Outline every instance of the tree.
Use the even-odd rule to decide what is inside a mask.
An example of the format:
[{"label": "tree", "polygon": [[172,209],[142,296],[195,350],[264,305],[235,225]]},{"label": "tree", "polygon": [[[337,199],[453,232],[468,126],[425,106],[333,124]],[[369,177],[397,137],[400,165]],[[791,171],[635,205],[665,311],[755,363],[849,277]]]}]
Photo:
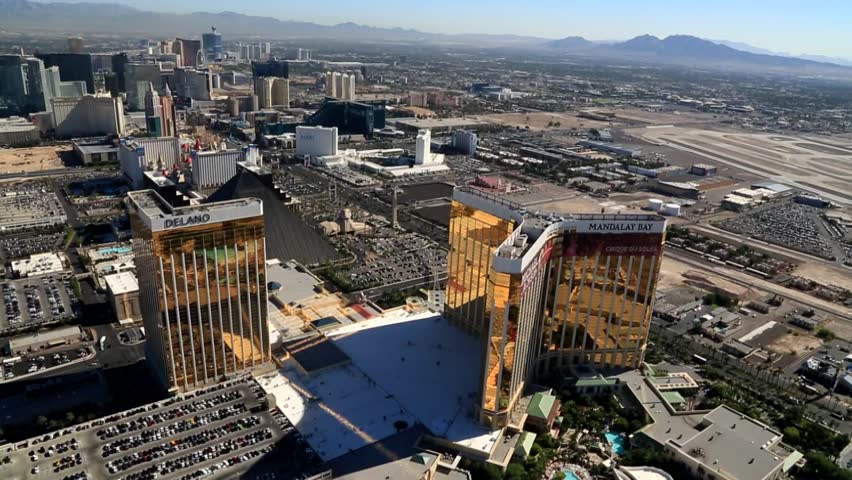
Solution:
[{"label": "tree", "polygon": [[619,417],[613,422],[612,429],[617,432],[628,432],[630,428],[630,423],[625,417]]},{"label": "tree", "polygon": [[533,445],[530,451],[530,456],[535,457],[539,455],[542,451],[542,447],[537,444],[533,444]]},{"label": "tree", "polygon": [[800,472],[798,477],[802,480],[852,480],[852,471],[848,471],[843,469],[830,460],[826,455],[821,452],[815,451],[808,451],[805,455],[806,463]]},{"label": "tree", "polygon": [[507,468],[504,477],[505,480],[526,480],[528,477],[523,465],[515,463],[510,463]]},{"label": "tree", "polygon": [[494,465],[490,464],[486,464],[482,462],[463,459],[460,465],[460,468],[469,471],[473,480],[502,480],[503,475],[500,469]]},{"label": "tree", "polygon": [[826,341],[830,341],[836,338],[835,332],[823,327],[817,329],[816,335],[817,337]]},{"label": "tree", "polygon": [[798,443],[801,438],[800,431],[795,427],[791,426],[784,429],[783,433],[785,441],[792,443]]}]

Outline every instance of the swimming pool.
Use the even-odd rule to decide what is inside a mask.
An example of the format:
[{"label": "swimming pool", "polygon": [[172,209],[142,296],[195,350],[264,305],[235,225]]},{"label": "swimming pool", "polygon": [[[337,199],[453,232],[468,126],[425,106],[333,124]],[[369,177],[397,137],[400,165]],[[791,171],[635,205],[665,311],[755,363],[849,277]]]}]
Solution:
[{"label": "swimming pool", "polygon": [[612,432],[606,432],[605,436],[607,440],[611,445],[612,452],[617,455],[622,455],[625,453],[624,442],[624,438],[620,434]]},{"label": "swimming pool", "polygon": [[132,252],[132,247],[105,247],[107,248],[99,249],[99,253],[103,255],[118,254],[124,254]]},{"label": "swimming pool", "polygon": [[563,472],[564,474],[564,480],[579,480],[578,477],[572,472],[567,470]]}]

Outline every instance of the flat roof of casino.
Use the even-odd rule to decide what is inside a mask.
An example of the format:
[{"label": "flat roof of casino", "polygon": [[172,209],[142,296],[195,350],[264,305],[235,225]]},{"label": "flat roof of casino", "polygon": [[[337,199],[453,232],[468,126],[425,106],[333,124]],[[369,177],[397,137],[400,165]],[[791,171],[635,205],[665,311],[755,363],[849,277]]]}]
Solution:
[{"label": "flat roof of casino", "polygon": [[412,313],[397,308],[377,317],[341,327],[327,333],[327,339],[352,361],[344,364],[333,365],[309,376],[298,370],[289,358],[278,372],[259,377],[258,382],[267,392],[275,395],[279,408],[297,427],[305,430],[306,439],[323,459],[331,460],[398,433],[397,425],[421,425],[433,435],[458,446],[488,456],[498,445],[501,433],[479,424],[470,412],[468,403],[475,395],[481,363],[479,346],[476,339],[453,327],[438,314],[428,311]]},{"label": "flat roof of casino", "polygon": [[[128,199],[138,210],[146,224],[154,230],[160,230],[169,229],[166,220],[201,214],[208,214],[212,217],[202,223],[220,222],[263,215],[263,202],[256,198],[243,198],[231,200],[178,207],[174,207],[153,190],[141,190],[128,193]],[[176,227],[181,225],[172,225]]]}]

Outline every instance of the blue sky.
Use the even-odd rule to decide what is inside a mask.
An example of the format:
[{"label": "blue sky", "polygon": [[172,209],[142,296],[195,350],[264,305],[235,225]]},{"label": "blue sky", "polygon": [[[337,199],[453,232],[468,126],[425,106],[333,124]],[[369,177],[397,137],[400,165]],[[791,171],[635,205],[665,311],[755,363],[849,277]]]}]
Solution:
[{"label": "blue sky", "polygon": [[815,54],[852,58],[852,0],[597,0],[371,0],[246,0],[239,2],[232,0],[86,0],[128,4],[140,9],[166,12],[217,11],[229,10],[241,13],[328,24],[350,21],[373,26],[413,28],[424,31],[446,33],[508,33],[556,38],[577,35],[593,40],[624,39],[646,33],[661,36],[682,33],[708,38],[742,42],[780,52]]}]

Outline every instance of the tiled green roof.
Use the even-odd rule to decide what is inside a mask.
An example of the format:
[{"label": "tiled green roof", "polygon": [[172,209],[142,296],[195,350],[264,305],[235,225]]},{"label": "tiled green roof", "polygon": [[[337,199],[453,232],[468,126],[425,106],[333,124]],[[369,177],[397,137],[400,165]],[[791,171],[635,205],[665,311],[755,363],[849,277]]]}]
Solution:
[{"label": "tiled green roof", "polygon": [[586,387],[607,386],[611,386],[617,383],[617,379],[611,379],[600,377],[596,377],[592,378],[588,378],[578,379],[575,385],[577,387]]},{"label": "tiled green roof", "polygon": [[528,407],[527,412],[530,416],[545,419],[548,417],[556,400],[556,396],[539,392],[534,395]]},{"label": "tiled green roof", "polygon": [[797,463],[805,456],[798,451],[794,450],[785,460],[782,469],[785,473],[787,472]]},{"label": "tiled green roof", "polygon": [[676,405],[686,403],[686,400],[678,392],[674,391],[668,391],[666,392],[661,392],[662,397],[671,405]]},{"label": "tiled green roof", "polygon": [[515,449],[515,453],[519,456],[526,458],[531,452],[531,450],[537,436],[535,433],[527,432],[523,432],[520,437]]}]

